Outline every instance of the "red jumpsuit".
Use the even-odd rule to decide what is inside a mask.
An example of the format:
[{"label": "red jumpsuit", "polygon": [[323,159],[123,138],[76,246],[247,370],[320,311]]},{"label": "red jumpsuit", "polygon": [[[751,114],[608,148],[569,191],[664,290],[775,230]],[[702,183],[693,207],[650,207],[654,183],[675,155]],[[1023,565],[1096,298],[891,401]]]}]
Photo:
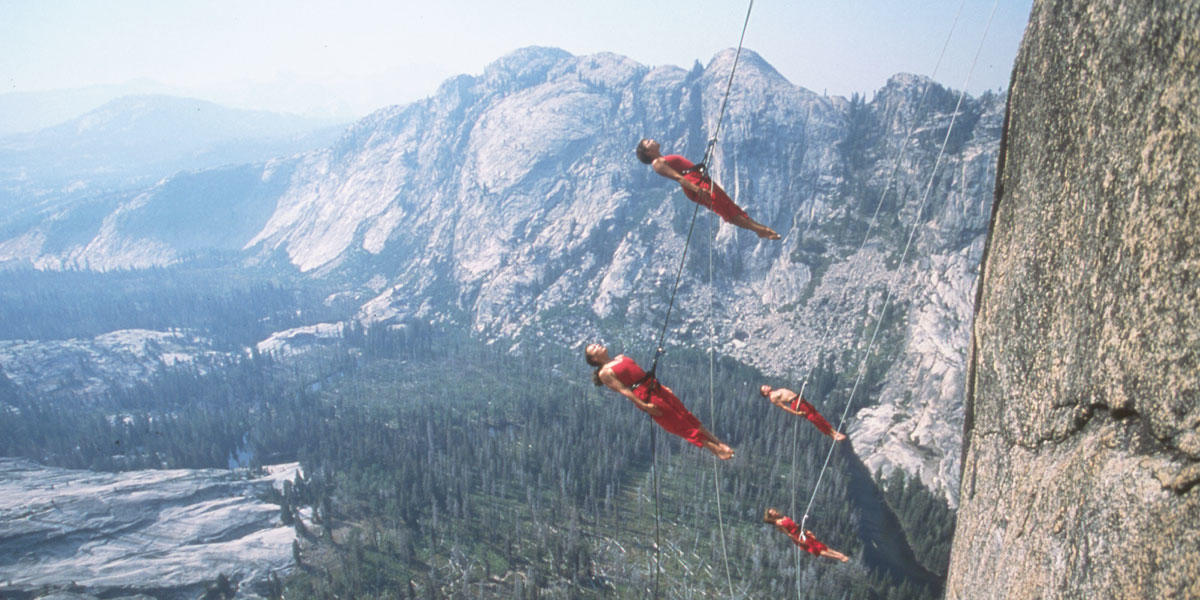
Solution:
[{"label": "red jumpsuit", "polygon": [[[652,417],[664,430],[683,438],[694,445],[700,447],[704,438],[701,429],[701,424],[697,418],[685,408],[681,402],[671,391],[652,380],[648,380],[633,390],[639,399],[649,402],[659,409],[660,415]],[[644,371],[629,357],[620,354],[612,366],[613,374],[624,384],[631,387],[641,382],[645,376]]]},{"label": "red jumpsuit", "polygon": [[798,525],[789,517],[784,516],[778,523],[785,529],[795,544],[799,546],[804,550],[814,555],[820,556],[828,547],[816,539],[813,535],[803,536]]},{"label": "red jumpsuit", "polygon": [[[710,196],[712,200],[711,210],[720,216],[727,222],[732,222],[739,217],[746,217],[747,213],[735,204],[728,196],[721,187],[708,181],[698,172],[693,171],[688,173],[683,172],[694,167],[693,163],[679,155],[667,155],[662,157],[671,168],[684,175],[685,179],[705,190],[710,192]],[[693,202],[697,202],[697,195],[681,184],[684,194]]]},{"label": "red jumpsuit", "polygon": [[825,435],[832,436],[834,431],[831,425],[816,411],[815,407],[801,397],[797,395],[791,406],[792,410],[803,413],[806,419],[815,425]]}]

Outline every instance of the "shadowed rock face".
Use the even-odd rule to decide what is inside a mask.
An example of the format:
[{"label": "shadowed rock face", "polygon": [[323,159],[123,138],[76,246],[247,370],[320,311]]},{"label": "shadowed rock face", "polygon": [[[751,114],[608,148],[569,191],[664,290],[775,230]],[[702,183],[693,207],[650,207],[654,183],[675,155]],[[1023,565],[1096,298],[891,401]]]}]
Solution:
[{"label": "shadowed rock face", "polygon": [[977,302],[967,399],[967,417],[960,506],[946,597],[1102,597],[1136,598],[1200,597],[1200,345],[1200,2],[1089,2],[1037,1],[1015,67],[1001,152],[992,225]]}]

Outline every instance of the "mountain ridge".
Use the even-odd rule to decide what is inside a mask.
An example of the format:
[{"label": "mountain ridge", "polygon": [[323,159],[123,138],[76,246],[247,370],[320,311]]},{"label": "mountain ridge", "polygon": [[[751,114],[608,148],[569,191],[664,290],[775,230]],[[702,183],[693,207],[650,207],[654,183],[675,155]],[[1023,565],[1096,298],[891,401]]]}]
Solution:
[{"label": "mountain ridge", "polygon": [[268,112],[228,108],[205,100],[159,94],[123,96],[66,121],[37,131],[0,136],[0,201],[18,210],[26,208],[31,199],[63,193],[59,190],[145,186],[182,170],[200,170],[224,165],[263,161],[328,145],[342,129],[336,123]]},{"label": "mountain ridge", "polygon": [[[573,345],[590,338],[649,347],[666,305],[660,294],[679,258],[693,207],[674,186],[633,159],[632,147],[640,137],[655,137],[668,151],[696,157],[703,151],[722,101],[733,50],[720,51],[705,68],[649,67],[612,53],[576,57],[557,49],[527,48],[501,58],[478,75],[449,78],[427,99],[377,111],[346,129],[335,144],[293,158],[238,168],[249,185],[216,192],[222,208],[208,226],[227,220],[254,189],[262,225],[229,227],[221,249],[239,248],[249,264],[272,264],[373,294],[351,318],[365,324],[392,324],[414,319],[461,325],[490,341],[508,340],[516,351],[537,351],[537,344]],[[850,433],[872,471],[906,470],[952,498],[956,489],[962,374],[968,311],[959,300],[971,291],[984,234],[1003,98],[992,94],[966,100],[940,176],[927,177],[953,112],[955,94],[925,78],[899,74],[870,99],[821,96],[787,82],[755,52],[744,49],[711,167],[713,175],[752,216],[786,234],[782,242],[764,242],[701,211],[672,324],[672,344],[703,345],[714,328],[718,350],[795,386],[818,360],[829,356],[840,370],[852,372],[864,347],[861,319],[877,316],[886,291],[897,296],[885,330],[889,355],[871,357],[881,381],[904,382],[869,389],[856,410],[887,405],[895,410],[852,422]],[[105,235],[61,252],[84,265],[169,264],[200,250],[155,233],[180,228],[170,220],[188,194],[167,193],[169,179],[153,195],[163,219],[141,218],[150,204],[130,198],[106,219],[139,222],[138,228],[105,228]],[[896,265],[903,237],[915,218],[921,226],[914,255]],[[224,175],[208,171],[189,176],[219,191]],[[917,214],[917,197],[933,181],[930,205]],[[28,255],[23,258],[52,266],[56,257]],[[715,279],[709,284],[705,257],[711,250]],[[19,236],[0,242],[0,256],[15,246]],[[904,139],[913,118],[920,118],[910,142]],[[920,319],[907,317],[913,307],[927,310]],[[877,222],[870,218],[877,200],[883,202]]]}]

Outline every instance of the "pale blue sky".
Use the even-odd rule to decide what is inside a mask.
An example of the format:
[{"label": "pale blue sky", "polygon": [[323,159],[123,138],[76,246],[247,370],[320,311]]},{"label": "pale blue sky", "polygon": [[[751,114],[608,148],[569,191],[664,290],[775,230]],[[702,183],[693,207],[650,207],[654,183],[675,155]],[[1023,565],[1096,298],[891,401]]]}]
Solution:
[{"label": "pale blue sky", "polygon": [[[325,111],[357,116],[386,105],[407,102],[430,94],[444,78],[461,73],[478,74],[488,62],[527,45],[556,46],[576,54],[611,51],[650,65],[706,63],[718,50],[736,45],[747,3],[739,0],[509,0],[483,1],[441,0],[409,1],[219,0],[188,2],[169,0],[0,0],[0,93],[71,88],[149,79],[184,93],[238,106],[302,112]],[[746,37],[745,46],[758,52],[794,84],[828,94],[872,93],[897,71],[931,75],[950,87],[961,88],[994,0],[756,0]],[[999,0],[995,18],[968,90],[973,93],[1006,87],[1012,64],[1033,0]],[[961,4],[962,13],[939,73],[931,73]]]}]

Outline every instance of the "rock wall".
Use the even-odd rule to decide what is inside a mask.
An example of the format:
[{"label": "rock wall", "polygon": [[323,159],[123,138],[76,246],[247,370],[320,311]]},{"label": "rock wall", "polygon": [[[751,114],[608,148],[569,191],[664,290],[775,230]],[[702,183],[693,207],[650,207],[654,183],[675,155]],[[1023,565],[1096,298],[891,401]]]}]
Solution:
[{"label": "rock wall", "polygon": [[1000,157],[991,231],[982,269],[967,384],[965,441],[959,514],[947,590],[947,598],[1036,597],[1198,598],[1200,592],[1200,346],[1200,2],[1041,0],[1036,1],[1014,70]]}]

